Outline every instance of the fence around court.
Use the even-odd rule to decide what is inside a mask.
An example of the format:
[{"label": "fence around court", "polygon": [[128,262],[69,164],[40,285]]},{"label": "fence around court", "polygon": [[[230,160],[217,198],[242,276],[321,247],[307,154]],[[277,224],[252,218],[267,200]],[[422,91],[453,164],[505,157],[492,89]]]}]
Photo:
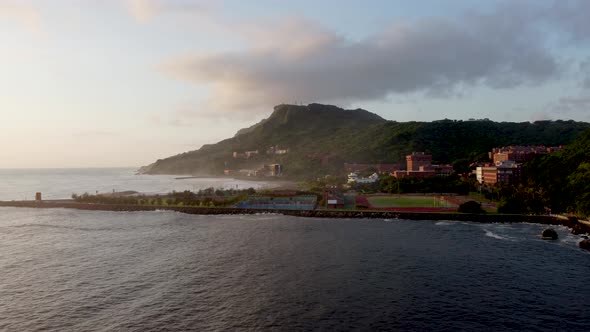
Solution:
[{"label": "fence around court", "polygon": [[317,203],[317,196],[303,196],[281,197],[273,197],[259,196],[257,197],[253,197],[239,203],[234,207],[238,208],[259,209],[293,210],[314,210]]},{"label": "fence around court", "polygon": [[[395,195],[372,194],[368,195],[357,195],[355,198],[356,207],[367,208],[373,210],[400,211],[415,212],[449,212],[456,211],[457,207],[460,203],[456,199],[447,196],[435,195],[428,196],[424,195]],[[381,203],[372,202],[373,199],[377,199],[384,202]]]}]

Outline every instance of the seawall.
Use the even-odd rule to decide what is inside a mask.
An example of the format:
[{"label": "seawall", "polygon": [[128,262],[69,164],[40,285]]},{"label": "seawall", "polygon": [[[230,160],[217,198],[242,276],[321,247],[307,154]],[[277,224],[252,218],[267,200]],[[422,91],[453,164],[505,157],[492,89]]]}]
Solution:
[{"label": "seawall", "polygon": [[301,217],[318,218],[361,218],[384,219],[431,220],[450,220],[489,223],[534,223],[552,225],[561,225],[577,229],[582,232],[590,232],[590,225],[578,222],[577,218],[559,218],[552,216],[515,215],[499,214],[472,214],[450,213],[415,212],[379,211],[347,210],[282,210],[260,209],[225,208],[203,207],[161,206],[128,205],[118,204],[103,204],[81,203],[70,201],[45,201],[41,202],[29,201],[0,201],[0,206],[7,207],[40,208],[67,208],[83,210],[106,211],[119,211],[123,212],[167,210],[190,214],[207,215],[249,214],[272,213]]}]

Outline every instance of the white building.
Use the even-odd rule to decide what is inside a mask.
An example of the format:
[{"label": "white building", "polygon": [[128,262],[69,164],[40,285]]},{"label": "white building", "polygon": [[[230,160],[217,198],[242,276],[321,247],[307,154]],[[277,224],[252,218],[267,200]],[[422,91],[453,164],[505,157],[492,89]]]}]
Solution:
[{"label": "white building", "polygon": [[352,183],[373,183],[377,181],[378,181],[379,177],[377,173],[374,173],[370,176],[366,178],[360,177],[355,173],[353,172],[348,175],[348,179],[347,183],[351,184]]}]

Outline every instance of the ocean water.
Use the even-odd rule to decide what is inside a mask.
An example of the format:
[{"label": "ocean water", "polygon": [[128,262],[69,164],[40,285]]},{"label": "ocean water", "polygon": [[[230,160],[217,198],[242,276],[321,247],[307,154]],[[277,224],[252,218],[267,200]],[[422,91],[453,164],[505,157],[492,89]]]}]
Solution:
[{"label": "ocean water", "polygon": [[[0,331],[345,331],[349,330],[466,331],[588,331],[590,324],[588,305],[590,298],[590,253],[577,248],[579,237],[570,234],[567,228],[557,227],[559,241],[546,241],[539,239],[544,226],[532,224],[479,224],[467,222],[348,219],[311,219],[268,214],[252,215],[200,216],[165,211],[147,212],[107,212],[52,209],[0,208]],[[84,183],[72,183],[65,191]]]},{"label": "ocean water", "polygon": [[168,175],[136,175],[136,168],[108,168],[82,169],[0,169],[0,200],[13,200],[34,199],[35,192],[41,192],[44,199],[61,199],[70,198],[72,193],[81,194],[86,193],[108,193],[114,191],[124,191],[131,190],[143,193],[159,194],[168,192],[189,190],[194,191],[211,187],[228,189],[267,188],[277,185],[276,183],[260,181],[249,181],[226,178],[191,178],[177,179],[178,176]]}]

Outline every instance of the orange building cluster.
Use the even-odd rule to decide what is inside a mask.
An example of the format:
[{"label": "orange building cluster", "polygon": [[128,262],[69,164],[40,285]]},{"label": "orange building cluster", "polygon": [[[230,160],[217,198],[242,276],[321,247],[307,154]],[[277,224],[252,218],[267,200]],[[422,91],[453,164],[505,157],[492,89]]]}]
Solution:
[{"label": "orange building cluster", "polygon": [[547,154],[561,151],[564,147],[547,147],[543,145],[537,145],[533,146],[509,146],[492,149],[488,154],[493,163],[479,166],[475,171],[477,182],[484,184],[494,184],[498,183],[513,184],[520,182],[522,177],[522,163],[532,160],[537,154]]},{"label": "orange building cluster", "polygon": [[488,153],[489,157],[495,165],[497,162],[512,161],[519,163],[523,163],[533,159],[535,155],[540,154],[545,154],[562,151],[563,147],[562,146],[556,147],[548,147],[541,145],[537,146],[510,146],[492,149],[492,151]]},{"label": "orange building cluster", "polygon": [[397,170],[391,173],[394,177],[399,178],[410,177],[423,178],[431,176],[447,176],[453,173],[455,169],[450,165],[432,165],[432,156],[423,152],[414,152],[410,155],[406,155],[407,170]]},{"label": "orange building cluster", "polygon": [[499,183],[503,183],[512,184],[517,183],[521,180],[522,172],[522,165],[517,163],[513,161],[498,161],[493,165],[489,165],[481,166],[476,168],[476,177],[479,183],[494,184]]}]

